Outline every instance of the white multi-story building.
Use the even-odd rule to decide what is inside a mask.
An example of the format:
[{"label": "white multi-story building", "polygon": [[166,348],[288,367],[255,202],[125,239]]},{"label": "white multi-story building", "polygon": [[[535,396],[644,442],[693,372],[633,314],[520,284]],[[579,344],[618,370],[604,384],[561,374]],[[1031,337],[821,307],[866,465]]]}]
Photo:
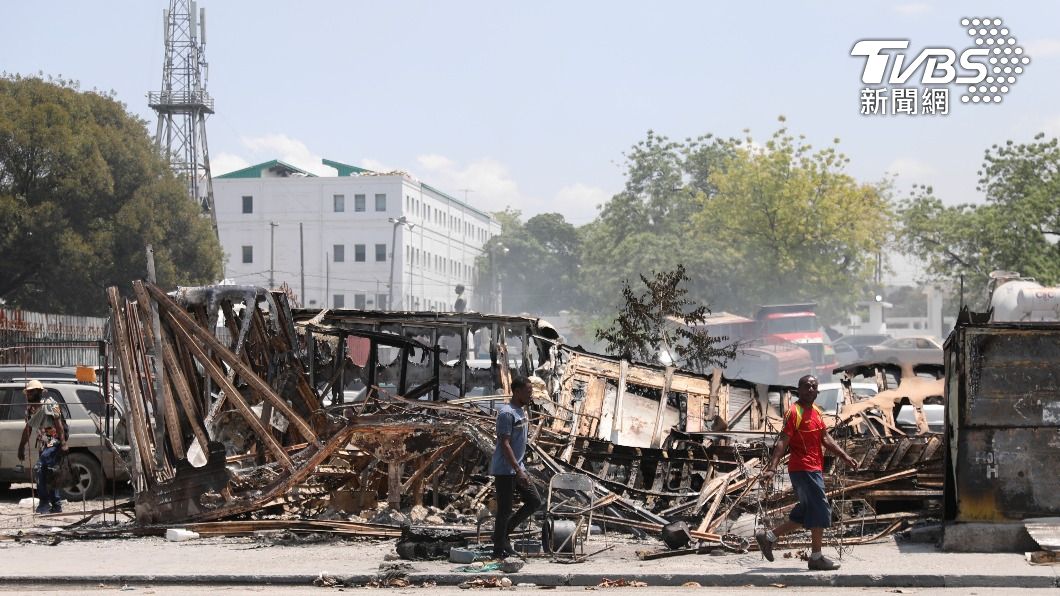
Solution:
[{"label": "white multi-story building", "polygon": [[233,283],[278,288],[286,281],[304,307],[394,310],[454,310],[457,284],[465,286],[464,296],[469,308],[484,309],[490,302],[490,296],[475,296],[476,261],[488,239],[500,232],[500,225],[491,215],[401,172],[382,174],[328,160],[323,163],[337,170],[337,177],[319,177],[277,159],[216,177],[213,181],[218,230],[226,257],[225,276]]}]

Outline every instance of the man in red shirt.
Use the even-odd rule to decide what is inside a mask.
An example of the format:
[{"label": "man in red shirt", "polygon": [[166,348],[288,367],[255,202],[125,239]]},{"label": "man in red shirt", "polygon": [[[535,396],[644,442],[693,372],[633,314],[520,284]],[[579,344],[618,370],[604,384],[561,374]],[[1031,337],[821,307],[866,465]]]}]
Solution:
[{"label": "man in red shirt", "polygon": [[775,446],[769,466],[762,473],[763,482],[771,481],[776,467],[786,451],[790,448],[788,467],[790,480],[799,502],[790,513],[789,520],[774,529],[760,528],[754,535],[764,557],[769,561],[774,561],[772,550],[777,538],[803,526],[811,532],[812,550],[808,565],[809,570],[835,570],[841,566],[822,555],[823,530],[831,524],[831,512],[825,492],[823,477],[823,449],[827,449],[841,458],[854,470],[858,464],[828,434],[820,411],[814,403],[818,393],[818,381],[813,375],[806,375],[798,381],[798,400],[785,414],[783,431]]}]

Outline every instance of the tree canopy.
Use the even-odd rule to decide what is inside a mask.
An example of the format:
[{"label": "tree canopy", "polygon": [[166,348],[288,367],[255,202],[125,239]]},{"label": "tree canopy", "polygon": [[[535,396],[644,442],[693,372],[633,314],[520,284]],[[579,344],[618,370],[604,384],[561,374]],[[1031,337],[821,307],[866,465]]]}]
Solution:
[{"label": "tree canopy", "polygon": [[849,159],[832,146],[817,150],[781,127],[761,146],[748,139],[727,162],[727,166],[709,177],[717,189],[712,196],[703,196],[694,219],[694,233],[704,238],[718,265],[713,278],[724,277],[725,283],[710,298],[711,305],[747,312],[748,308],[758,304],[815,301],[824,319],[834,319],[848,312],[870,290],[877,256],[890,238],[892,216],[884,186],[860,183],[843,170]]},{"label": "tree canopy", "polygon": [[538,214],[523,223],[519,211],[510,210],[496,214],[502,226],[502,233],[489,240],[479,261],[480,280],[478,291],[490,296],[494,289],[491,285],[495,280],[501,285],[504,311],[511,312],[555,313],[574,308],[580,299],[579,274],[581,242],[577,229],[557,213]]},{"label": "tree canopy", "polygon": [[1060,174],[1060,150],[1057,139],[1046,140],[1040,133],[1029,143],[1018,144],[1010,140],[1002,145],[995,145],[985,151],[978,187],[986,196],[986,203],[946,205],[937,197],[930,186],[917,186],[899,206],[899,215],[902,244],[906,251],[926,262],[926,273],[936,280],[950,281],[953,288],[964,278],[966,301],[979,309],[986,306],[989,272],[996,270],[1014,270],[1048,285],[1060,283]]},{"label": "tree canopy", "polygon": [[673,269],[682,262],[694,281],[688,285],[692,296],[716,309],[748,314],[759,304],[815,300],[824,319],[843,315],[868,292],[877,255],[889,239],[892,219],[885,185],[860,183],[844,171],[848,159],[833,146],[817,151],[801,137],[794,137],[783,126],[762,144],[749,135],[742,139],[707,136],[676,142],[651,132],[627,154],[627,186],[602,209],[601,216],[584,231],[583,282],[593,300],[588,307],[596,311],[614,304],[623,283],[647,271]]},{"label": "tree canopy", "polygon": [[0,299],[9,305],[64,314],[99,315],[106,311],[104,288],[114,283],[128,288],[127,281],[146,276],[145,244],[154,246],[157,279],[162,286],[207,283],[220,278],[222,253],[211,226],[169,170],[165,159],[156,153],[143,121],[128,113],[122,104],[98,92],[81,92],[70,82],[0,75],[0,222]]}]

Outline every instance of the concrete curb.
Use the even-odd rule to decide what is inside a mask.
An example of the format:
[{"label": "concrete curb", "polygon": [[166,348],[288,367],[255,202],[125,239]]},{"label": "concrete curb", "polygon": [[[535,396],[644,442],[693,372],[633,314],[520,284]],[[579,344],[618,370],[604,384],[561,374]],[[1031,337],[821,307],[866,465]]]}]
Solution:
[{"label": "concrete curb", "polygon": [[[1041,588],[1060,587],[1058,575],[1024,575],[854,574],[815,573],[805,572],[783,573],[757,573],[753,572],[706,575],[684,574],[596,574],[517,573],[508,575],[515,584],[530,583],[539,586],[596,586],[605,579],[639,580],[651,586],[678,586],[694,581],[705,587],[768,587],[775,584],[803,587],[846,587],[977,588],[1000,587]],[[295,574],[258,575],[240,574],[178,575],[166,574],[100,575],[70,576],[0,576],[0,584],[54,584],[75,585],[120,584],[179,585],[312,585],[317,575]],[[503,576],[497,573],[478,574],[417,572],[405,576],[413,585],[431,581],[442,586],[455,586],[472,579]],[[347,585],[364,585],[382,576],[362,573],[350,575],[334,574],[329,576]]]}]

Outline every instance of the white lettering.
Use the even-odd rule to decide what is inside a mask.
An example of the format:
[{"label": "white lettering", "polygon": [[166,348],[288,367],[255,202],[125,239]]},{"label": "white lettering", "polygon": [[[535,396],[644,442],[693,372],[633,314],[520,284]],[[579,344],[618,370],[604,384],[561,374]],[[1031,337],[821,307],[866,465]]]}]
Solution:
[{"label": "white lettering", "polygon": [[891,72],[890,84],[904,84],[921,66],[925,62],[927,58],[934,54],[934,50],[929,48],[922,51],[905,70],[901,68],[903,55],[899,54],[896,58],[895,66]]},{"label": "white lettering", "polygon": [[987,76],[988,71],[986,65],[969,59],[976,56],[987,56],[990,51],[986,48],[978,49],[974,48],[964,51],[961,55],[960,60],[960,64],[962,68],[968,71],[976,71],[978,74],[974,76],[967,76],[957,77],[956,84],[974,84],[983,81]]},{"label": "white lettering", "polygon": [[[851,56],[865,56],[866,60],[862,78],[862,82],[866,84],[878,84],[882,83],[884,75],[890,56],[886,54],[881,54],[881,50],[896,49],[906,49],[909,44],[908,40],[861,40],[856,43],[851,51]],[[901,54],[897,59],[901,60]]]},{"label": "white lettering", "polygon": [[[954,66],[956,59],[955,52],[948,49],[943,49],[941,54],[937,55],[944,59],[941,63],[936,56],[932,56],[928,61],[922,79],[922,84],[948,84],[954,80],[956,73]],[[936,72],[941,69],[945,76],[936,76]]]}]

